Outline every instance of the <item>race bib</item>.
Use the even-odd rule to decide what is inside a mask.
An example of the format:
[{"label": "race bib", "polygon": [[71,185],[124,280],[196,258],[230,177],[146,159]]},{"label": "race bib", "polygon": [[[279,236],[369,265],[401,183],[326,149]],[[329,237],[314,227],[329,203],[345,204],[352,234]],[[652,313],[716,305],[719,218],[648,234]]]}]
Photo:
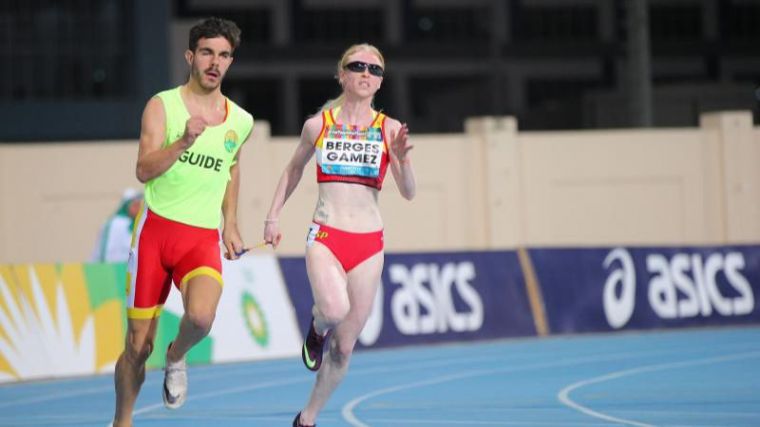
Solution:
[{"label": "race bib", "polygon": [[322,144],[320,161],[322,172],[331,175],[358,176],[374,178],[379,176],[383,149],[382,133],[378,127],[363,128],[334,125],[326,129]]},{"label": "race bib", "polygon": [[310,224],[309,229],[306,240],[306,245],[307,247],[311,247],[316,239],[319,232],[320,226],[319,224],[314,223]]}]

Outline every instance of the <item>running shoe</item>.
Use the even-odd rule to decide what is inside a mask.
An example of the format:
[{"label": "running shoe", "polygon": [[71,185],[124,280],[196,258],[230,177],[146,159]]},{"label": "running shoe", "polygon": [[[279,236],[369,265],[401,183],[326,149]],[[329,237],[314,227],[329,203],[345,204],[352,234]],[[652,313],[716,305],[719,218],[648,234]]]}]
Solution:
[{"label": "running shoe", "polygon": [[[165,376],[162,393],[164,405],[169,409],[176,409],[182,406],[186,400],[188,383],[187,376],[187,368],[184,356],[179,362],[170,363],[167,357],[165,367]],[[170,348],[171,348],[171,342],[167,348],[167,355]]]},{"label": "running shoe", "polygon": [[304,425],[300,423],[300,418],[301,412],[299,412],[296,416],[293,421],[292,427],[316,427],[316,424],[312,425]]},{"label": "running shoe", "polygon": [[312,317],[310,324],[310,328],[305,341],[304,342],[302,350],[302,359],[307,369],[314,371],[318,371],[322,363],[323,347],[326,338],[317,334],[314,324],[314,318]]}]

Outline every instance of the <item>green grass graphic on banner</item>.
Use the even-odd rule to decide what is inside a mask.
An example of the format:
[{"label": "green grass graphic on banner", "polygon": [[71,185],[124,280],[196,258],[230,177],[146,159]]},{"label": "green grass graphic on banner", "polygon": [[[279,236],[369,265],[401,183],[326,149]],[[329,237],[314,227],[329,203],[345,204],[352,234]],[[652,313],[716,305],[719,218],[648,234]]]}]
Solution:
[{"label": "green grass graphic on banner", "polygon": [[126,282],[126,263],[115,264],[93,263],[91,264],[83,264],[85,278],[90,300],[91,309],[95,310],[104,303],[114,299],[120,300],[124,305],[126,298],[125,292]]},{"label": "green grass graphic on banner", "polygon": [[89,263],[83,265],[83,269],[91,306],[91,310],[95,310],[103,304],[112,300],[118,300],[122,309],[121,336],[125,337],[127,327],[126,308],[126,276],[127,268],[126,263]]}]

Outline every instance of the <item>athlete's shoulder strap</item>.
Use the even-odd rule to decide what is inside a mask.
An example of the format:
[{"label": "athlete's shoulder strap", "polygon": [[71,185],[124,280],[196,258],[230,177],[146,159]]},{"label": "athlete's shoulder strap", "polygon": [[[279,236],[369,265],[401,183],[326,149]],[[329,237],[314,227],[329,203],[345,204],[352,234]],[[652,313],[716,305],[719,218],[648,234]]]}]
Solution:
[{"label": "athlete's shoulder strap", "polygon": [[387,117],[385,114],[381,112],[376,111],[372,113],[376,114],[375,115],[375,117],[370,127],[383,127],[384,125],[385,120]]}]

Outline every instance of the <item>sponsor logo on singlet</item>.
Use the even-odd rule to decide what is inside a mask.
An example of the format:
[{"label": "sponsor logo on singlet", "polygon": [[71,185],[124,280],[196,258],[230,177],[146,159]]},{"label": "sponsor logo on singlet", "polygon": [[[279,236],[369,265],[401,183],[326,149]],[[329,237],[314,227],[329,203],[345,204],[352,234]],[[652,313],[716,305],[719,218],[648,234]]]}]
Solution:
[{"label": "sponsor logo on singlet", "polygon": [[228,153],[233,153],[235,148],[238,143],[238,135],[234,130],[230,130],[226,132],[224,140],[224,147]]}]

